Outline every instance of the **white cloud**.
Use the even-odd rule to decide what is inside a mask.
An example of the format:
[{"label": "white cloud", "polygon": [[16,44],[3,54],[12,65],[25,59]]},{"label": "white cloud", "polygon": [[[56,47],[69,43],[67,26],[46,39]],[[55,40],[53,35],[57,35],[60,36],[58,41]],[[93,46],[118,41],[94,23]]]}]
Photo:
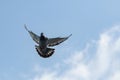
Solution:
[{"label": "white cloud", "polygon": [[48,73],[43,73],[43,75],[42,76],[36,75],[33,80],[57,80],[55,76],[55,73],[54,73],[46,72]]},{"label": "white cloud", "polygon": [[[61,64],[57,63],[59,67],[58,66],[59,70],[54,70],[50,68],[46,70],[39,70],[39,66],[35,67],[36,72],[37,70],[41,72],[37,74],[33,77],[33,79],[31,80],[120,80],[120,46],[120,26],[115,26],[110,29],[106,31],[101,34],[99,40],[95,41],[95,43],[89,43],[85,49],[81,51],[76,52],[67,59],[63,60],[63,64]],[[59,72],[62,71],[64,72]],[[92,49],[94,50],[91,50]]]},{"label": "white cloud", "polygon": [[119,72],[117,71],[111,75],[108,80],[120,80],[120,70]]}]

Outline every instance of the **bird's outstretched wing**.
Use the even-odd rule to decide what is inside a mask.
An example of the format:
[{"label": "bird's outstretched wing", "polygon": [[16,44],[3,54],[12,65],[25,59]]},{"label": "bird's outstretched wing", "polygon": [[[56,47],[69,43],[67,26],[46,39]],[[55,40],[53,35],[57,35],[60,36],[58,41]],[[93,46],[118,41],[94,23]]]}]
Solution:
[{"label": "bird's outstretched wing", "polygon": [[24,25],[25,29],[27,30],[34,41],[38,44],[39,44],[39,36],[34,33],[31,31],[27,29],[26,25]]},{"label": "bird's outstretched wing", "polygon": [[62,37],[64,38],[59,37],[55,38],[49,38],[47,44],[49,47],[55,46],[63,42],[69,38],[72,34],[67,37]]}]

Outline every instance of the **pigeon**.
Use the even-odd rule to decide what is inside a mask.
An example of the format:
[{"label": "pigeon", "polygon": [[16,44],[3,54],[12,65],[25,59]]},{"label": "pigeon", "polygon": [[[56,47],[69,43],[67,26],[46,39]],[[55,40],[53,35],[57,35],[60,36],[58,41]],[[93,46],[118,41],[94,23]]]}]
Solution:
[{"label": "pigeon", "polygon": [[61,37],[51,38],[46,38],[48,37],[44,36],[44,33],[41,33],[40,36],[39,36],[31,31],[27,29],[29,28],[26,27],[26,25],[24,25],[25,28],[28,32],[33,40],[34,41],[35,41],[37,45],[35,45],[35,48],[39,56],[44,57],[42,58],[47,58],[51,56],[52,56],[55,51],[55,49],[50,47],[53,47],[60,44],[61,43],[68,39],[72,34],[68,35],[70,36],[65,37]]}]

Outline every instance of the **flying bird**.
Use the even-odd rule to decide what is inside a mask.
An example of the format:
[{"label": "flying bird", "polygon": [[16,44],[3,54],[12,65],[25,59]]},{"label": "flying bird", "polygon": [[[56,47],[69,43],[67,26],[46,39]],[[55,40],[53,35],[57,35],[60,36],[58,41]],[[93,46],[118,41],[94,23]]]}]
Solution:
[{"label": "flying bird", "polygon": [[36,46],[35,44],[35,48],[39,55],[44,58],[48,58],[48,57],[52,56],[55,51],[55,49],[54,48],[50,48],[57,45],[58,45],[68,39],[72,34],[66,37],[62,37],[50,38],[45,37],[43,33],[39,34],[41,35],[39,36],[31,31],[27,29],[26,25],[24,25],[25,29],[27,30],[31,37],[37,44]]}]

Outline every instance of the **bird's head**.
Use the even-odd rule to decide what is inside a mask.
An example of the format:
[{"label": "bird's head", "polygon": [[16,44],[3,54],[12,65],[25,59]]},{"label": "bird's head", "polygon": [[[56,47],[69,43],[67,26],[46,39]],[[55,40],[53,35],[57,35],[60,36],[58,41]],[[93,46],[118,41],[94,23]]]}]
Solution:
[{"label": "bird's head", "polygon": [[43,32],[39,35],[44,36]]}]

